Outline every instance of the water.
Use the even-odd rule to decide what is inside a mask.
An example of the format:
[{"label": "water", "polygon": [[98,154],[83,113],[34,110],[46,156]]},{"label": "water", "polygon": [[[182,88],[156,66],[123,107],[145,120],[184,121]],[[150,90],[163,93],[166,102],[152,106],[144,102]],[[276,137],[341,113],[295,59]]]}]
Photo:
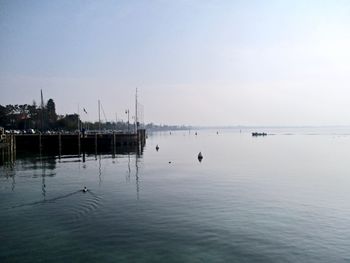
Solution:
[{"label": "water", "polygon": [[[216,130],[199,131],[197,136],[187,131],[156,133],[149,136],[143,155],[118,155],[113,159],[111,155],[87,156],[85,162],[76,156],[59,159],[34,157],[17,160],[15,166],[3,165],[0,169],[0,262],[264,262],[350,262],[350,129],[277,129],[263,130],[275,135],[254,138],[245,130],[221,130],[217,136]],[[197,161],[197,155],[200,150],[204,155],[202,162]],[[85,185],[90,189],[86,194],[80,191]],[[160,148],[158,152],[154,148],[158,144]]]}]

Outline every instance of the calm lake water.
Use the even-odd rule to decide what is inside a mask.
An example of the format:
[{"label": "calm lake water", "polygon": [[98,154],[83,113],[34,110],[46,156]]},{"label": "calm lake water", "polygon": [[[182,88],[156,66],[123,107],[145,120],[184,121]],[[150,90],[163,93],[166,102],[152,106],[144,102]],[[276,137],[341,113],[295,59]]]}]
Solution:
[{"label": "calm lake water", "polygon": [[[253,138],[249,132],[255,130],[220,130],[218,135],[215,130],[198,131],[198,135],[184,131],[156,133],[150,134],[142,155],[130,154],[118,155],[114,158],[110,155],[87,155],[84,163],[78,156],[60,158],[32,157],[17,160],[14,166],[6,165],[0,166],[0,262],[350,262],[350,129],[329,129],[263,129],[273,135]],[[196,156],[200,150],[203,154],[204,159],[200,163]],[[86,193],[80,191],[84,185],[90,190]],[[158,152],[154,149],[158,143],[160,148]]]}]

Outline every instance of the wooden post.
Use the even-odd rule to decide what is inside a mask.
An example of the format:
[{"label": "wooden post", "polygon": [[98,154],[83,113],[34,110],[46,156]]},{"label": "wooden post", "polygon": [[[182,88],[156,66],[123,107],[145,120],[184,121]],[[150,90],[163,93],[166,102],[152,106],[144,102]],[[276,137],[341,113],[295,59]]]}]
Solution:
[{"label": "wooden post", "polygon": [[59,146],[58,144],[59,148],[59,159],[61,159],[62,145],[61,133],[59,131],[58,138],[58,142]]},{"label": "wooden post", "polygon": [[10,149],[11,153],[13,153],[14,145],[14,136],[16,135],[12,134],[11,136],[10,143]]},{"label": "wooden post", "polygon": [[41,154],[42,146],[42,142],[41,133],[39,133],[39,148]]},{"label": "wooden post", "polygon": [[9,141],[7,147],[7,162],[10,162],[10,145],[11,137],[9,137]]},{"label": "wooden post", "polygon": [[14,152],[16,152],[16,136],[14,136],[14,143],[13,141],[14,145],[13,146]]},{"label": "wooden post", "polygon": [[97,143],[97,133],[95,133],[95,152],[97,156],[97,146],[98,148]]},{"label": "wooden post", "polygon": [[10,163],[13,164],[13,160],[14,146],[14,136],[16,135],[12,134],[11,136],[10,143]]},{"label": "wooden post", "polygon": [[78,154],[80,158],[81,152],[81,140],[80,135],[81,135],[79,131],[78,134]]},{"label": "wooden post", "polygon": [[113,145],[112,143],[113,151],[113,156],[111,157],[115,158],[116,143],[116,138],[114,130],[113,132]]}]

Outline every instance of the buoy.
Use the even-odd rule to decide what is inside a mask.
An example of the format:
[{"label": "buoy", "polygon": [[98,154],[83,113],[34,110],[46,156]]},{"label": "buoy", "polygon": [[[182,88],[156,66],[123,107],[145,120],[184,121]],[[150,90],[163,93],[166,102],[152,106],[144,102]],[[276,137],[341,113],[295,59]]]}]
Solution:
[{"label": "buoy", "polygon": [[157,144],[156,149],[157,152],[159,150],[159,146]]},{"label": "buoy", "polygon": [[200,162],[203,158],[203,156],[201,152],[200,151],[198,155],[198,159]]}]

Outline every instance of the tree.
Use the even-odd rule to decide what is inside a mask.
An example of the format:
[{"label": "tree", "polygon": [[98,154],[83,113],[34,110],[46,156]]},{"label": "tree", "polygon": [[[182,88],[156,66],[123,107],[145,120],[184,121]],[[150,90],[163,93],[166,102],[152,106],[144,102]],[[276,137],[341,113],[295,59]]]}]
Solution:
[{"label": "tree", "polygon": [[57,116],[55,107],[55,103],[54,103],[53,99],[49,99],[46,106],[47,113],[47,117],[48,123],[50,128],[55,128],[55,125],[57,120]]}]

